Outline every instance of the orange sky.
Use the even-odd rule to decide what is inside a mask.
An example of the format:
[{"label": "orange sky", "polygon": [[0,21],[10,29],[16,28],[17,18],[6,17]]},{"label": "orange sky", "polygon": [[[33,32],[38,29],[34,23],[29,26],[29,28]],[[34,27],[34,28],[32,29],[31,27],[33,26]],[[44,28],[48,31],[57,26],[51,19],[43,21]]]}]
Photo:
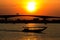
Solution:
[{"label": "orange sky", "polygon": [[28,2],[31,0],[27,1],[29,0],[0,0],[0,14],[16,14],[17,13],[24,14],[37,15],[49,15],[56,16],[60,16],[60,0],[32,0],[37,2],[36,8],[37,7],[35,11],[33,12],[29,12],[26,7]]}]

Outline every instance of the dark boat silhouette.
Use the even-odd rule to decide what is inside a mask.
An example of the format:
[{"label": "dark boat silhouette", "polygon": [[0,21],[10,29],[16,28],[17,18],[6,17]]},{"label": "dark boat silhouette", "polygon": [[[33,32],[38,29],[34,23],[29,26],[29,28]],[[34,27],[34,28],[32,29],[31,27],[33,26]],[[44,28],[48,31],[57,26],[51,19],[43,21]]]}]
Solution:
[{"label": "dark boat silhouette", "polygon": [[25,27],[24,30],[21,31],[25,32],[40,32],[44,31],[47,27]]}]

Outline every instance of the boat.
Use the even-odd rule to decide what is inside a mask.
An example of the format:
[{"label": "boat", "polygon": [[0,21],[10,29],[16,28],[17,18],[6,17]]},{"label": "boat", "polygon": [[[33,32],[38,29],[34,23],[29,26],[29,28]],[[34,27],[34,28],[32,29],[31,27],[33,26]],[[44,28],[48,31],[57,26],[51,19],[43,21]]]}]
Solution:
[{"label": "boat", "polygon": [[25,32],[40,32],[44,31],[47,27],[25,27],[24,30],[21,31]]}]

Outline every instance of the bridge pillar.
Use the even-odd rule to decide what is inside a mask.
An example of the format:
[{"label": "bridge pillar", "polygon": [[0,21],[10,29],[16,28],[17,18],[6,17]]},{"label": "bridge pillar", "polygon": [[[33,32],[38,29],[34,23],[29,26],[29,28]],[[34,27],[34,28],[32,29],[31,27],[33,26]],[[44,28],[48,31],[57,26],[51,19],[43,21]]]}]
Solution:
[{"label": "bridge pillar", "polygon": [[47,20],[48,19],[44,18],[43,19],[44,24],[47,24]]},{"label": "bridge pillar", "polygon": [[5,20],[6,23],[8,21],[6,17]]}]

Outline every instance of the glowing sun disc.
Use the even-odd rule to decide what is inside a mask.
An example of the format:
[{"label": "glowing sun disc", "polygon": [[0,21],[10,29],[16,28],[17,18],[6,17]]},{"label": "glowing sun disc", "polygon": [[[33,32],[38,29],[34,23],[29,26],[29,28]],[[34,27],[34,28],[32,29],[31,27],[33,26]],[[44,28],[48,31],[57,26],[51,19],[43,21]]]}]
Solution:
[{"label": "glowing sun disc", "polygon": [[34,11],[36,6],[35,7],[36,3],[34,2],[29,2],[27,7],[28,11]]}]

